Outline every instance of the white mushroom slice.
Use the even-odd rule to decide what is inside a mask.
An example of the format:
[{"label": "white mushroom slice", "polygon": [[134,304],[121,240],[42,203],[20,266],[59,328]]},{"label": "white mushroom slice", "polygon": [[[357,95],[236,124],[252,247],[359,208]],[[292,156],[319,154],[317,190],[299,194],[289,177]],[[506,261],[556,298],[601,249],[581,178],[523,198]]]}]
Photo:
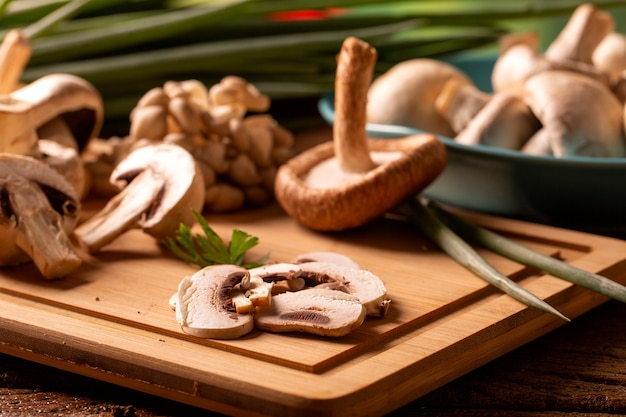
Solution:
[{"label": "white mushroom slice", "polygon": [[339,253],[328,251],[313,251],[305,253],[299,255],[295,258],[294,262],[298,264],[308,262],[328,262],[351,267],[357,269],[361,269],[359,264],[348,256]]},{"label": "white mushroom slice", "polygon": [[204,338],[221,339],[232,339],[240,337],[250,332],[254,326],[253,314],[240,314],[235,311],[232,301],[231,292],[236,285],[249,277],[248,271],[241,267],[233,265],[213,265],[204,268],[190,276],[184,278],[180,283],[178,289],[178,299],[174,303],[176,307],[176,319],[184,332],[191,335]]},{"label": "white mushroom slice", "polygon": [[65,276],[80,266],[81,260],[75,251],[68,237],[76,225],[80,205],[73,187],[57,172],[39,160],[30,157],[10,154],[0,154],[0,265],[4,266],[20,264],[32,260],[45,278],[51,279]]},{"label": "white mushroom slice", "polygon": [[310,286],[323,285],[330,285],[331,289],[336,286],[346,292],[358,298],[362,304],[366,307],[367,315],[372,316],[381,317],[385,315],[389,307],[390,300],[387,297],[387,291],[385,286],[381,279],[371,272],[363,269],[357,269],[347,266],[326,262],[309,262],[300,265],[302,269],[301,275]]},{"label": "white mushroom slice", "polygon": [[339,291],[319,289],[308,289],[303,291],[289,292],[274,296],[271,305],[258,309],[254,317],[256,327],[262,330],[273,332],[303,332],[326,336],[338,337],[343,336],[358,328],[364,321],[366,314],[365,308],[356,297]]},{"label": "white mushroom slice", "polygon": [[77,228],[75,232],[91,252],[98,250],[128,230],[134,228],[139,228],[158,239],[175,234],[181,222],[190,225],[194,223],[193,211],[201,212],[204,202],[204,183],[192,155],[178,145],[162,144],[144,146],[133,151],[117,164],[110,177],[111,182],[123,188],[121,192],[112,198],[102,210]]}]

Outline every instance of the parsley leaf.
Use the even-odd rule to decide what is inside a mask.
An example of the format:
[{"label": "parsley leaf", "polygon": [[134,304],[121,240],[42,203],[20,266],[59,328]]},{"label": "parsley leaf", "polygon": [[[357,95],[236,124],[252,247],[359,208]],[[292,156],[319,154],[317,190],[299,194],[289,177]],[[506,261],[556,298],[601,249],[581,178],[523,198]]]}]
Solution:
[{"label": "parsley leaf", "polygon": [[232,264],[241,266],[249,269],[260,266],[267,260],[267,254],[254,262],[246,263],[245,256],[247,252],[258,244],[258,238],[238,229],[233,229],[230,244],[226,244],[209,225],[206,219],[200,214],[194,211],[194,215],[204,234],[192,235],[191,228],[181,222],[175,238],[167,237],[162,243],[175,255],[187,263],[194,264],[202,268],[210,265],[221,264]]}]

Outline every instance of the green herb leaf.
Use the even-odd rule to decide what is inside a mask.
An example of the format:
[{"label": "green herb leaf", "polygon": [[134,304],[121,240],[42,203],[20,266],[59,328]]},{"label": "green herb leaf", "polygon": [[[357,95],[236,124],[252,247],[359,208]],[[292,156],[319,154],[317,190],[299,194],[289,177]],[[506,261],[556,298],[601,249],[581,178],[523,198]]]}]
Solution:
[{"label": "green herb leaf", "polygon": [[194,215],[204,234],[193,235],[189,226],[181,223],[175,238],[169,237],[163,241],[164,245],[176,256],[188,263],[197,265],[202,268],[210,265],[221,264],[232,264],[241,266],[247,269],[263,265],[267,258],[267,254],[254,262],[246,263],[245,258],[246,253],[258,244],[258,238],[238,229],[233,229],[230,244],[226,244],[222,239],[209,225],[206,219],[200,214],[194,211]]}]

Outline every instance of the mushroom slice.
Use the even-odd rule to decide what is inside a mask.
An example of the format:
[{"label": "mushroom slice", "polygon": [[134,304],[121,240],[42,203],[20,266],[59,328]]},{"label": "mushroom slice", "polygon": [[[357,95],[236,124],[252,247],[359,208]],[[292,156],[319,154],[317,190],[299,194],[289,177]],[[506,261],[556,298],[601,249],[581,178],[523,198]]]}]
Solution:
[{"label": "mushroom slice", "polygon": [[250,277],[249,272],[244,268],[234,265],[213,265],[203,268],[190,276],[183,278],[178,287],[178,298],[173,304],[175,305],[177,321],[185,333],[198,337],[216,339],[234,339],[249,333],[254,327],[253,314],[237,314],[233,305],[231,293],[234,287]]},{"label": "mushroom slice", "polygon": [[302,273],[301,275],[310,286],[326,286],[330,288],[337,288],[358,298],[365,307],[369,316],[381,317],[385,315],[389,307],[390,301],[387,297],[387,290],[382,280],[370,271],[363,269],[357,269],[347,266],[326,262],[308,262],[301,265]]},{"label": "mushroom slice", "polygon": [[95,252],[118,237],[129,229],[138,228],[158,239],[175,234],[181,222],[190,225],[194,223],[193,211],[201,212],[204,201],[204,183],[195,163],[193,156],[182,148],[176,145],[162,143],[138,148],[130,153],[115,166],[110,178],[111,183],[117,184],[122,190],[110,200],[101,211],[77,227],[76,234],[91,252]]},{"label": "mushroom slice", "polygon": [[529,153],[539,153],[543,151],[558,157],[573,156],[622,157],[626,155],[626,148],[623,130],[622,105],[608,87],[588,77],[567,71],[545,71],[535,75],[526,82],[524,90],[526,102],[542,124],[541,129],[531,138],[522,150]]},{"label": "mushroom slice", "polygon": [[271,305],[257,309],[254,319],[256,327],[262,330],[273,332],[303,332],[326,336],[338,337],[343,336],[358,328],[364,321],[366,314],[365,308],[356,297],[339,291],[322,289],[307,289],[302,291],[288,292],[274,296]]},{"label": "mushroom slice", "polygon": [[52,279],[64,276],[75,270],[81,264],[81,260],[74,250],[68,236],[75,227],[80,207],[75,190],[59,173],[42,162],[31,157],[11,154],[0,154],[0,265],[6,266],[20,264],[32,260],[45,278]]},{"label": "mushroom slice", "polygon": [[345,255],[336,252],[326,251],[314,251],[310,252],[307,252],[299,255],[295,258],[294,263],[299,264],[309,262],[323,262],[334,263],[342,265],[351,267],[357,269],[361,269],[359,264],[351,258]]},{"label": "mushroom slice", "polygon": [[334,141],[321,144],[297,155],[282,165],[277,172],[275,180],[275,196],[285,211],[292,217],[309,228],[326,231],[344,230],[362,225],[381,216],[430,184],[443,170],[447,161],[447,155],[444,145],[432,134],[417,135],[395,140],[369,140],[366,131],[366,99],[376,57],[376,51],[366,43],[350,36],[345,40],[338,57],[335,100],[336,116],[333,128]]}]

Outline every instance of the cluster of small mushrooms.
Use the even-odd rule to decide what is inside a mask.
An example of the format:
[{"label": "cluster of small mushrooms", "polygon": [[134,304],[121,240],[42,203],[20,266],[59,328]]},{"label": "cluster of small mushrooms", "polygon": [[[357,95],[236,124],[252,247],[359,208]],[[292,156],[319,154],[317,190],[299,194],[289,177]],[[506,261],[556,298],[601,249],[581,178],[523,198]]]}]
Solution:
[{"label": "cluster of small mushrooms", "polygon": [[180,281],[178,290],[170,299],[170,305],[176,312],[176,319],[184,332],[196,337],[216,339],[235,339],[250,333],[254,328],[270,332],[301,332],[324,336],[338,337],[346,335],[359,327],[367,317],[384,317],[391,301],[387,298],[385,285],[375,274],[362,268],[351,258],[337,253],[320,251],[301,254],[291,263],[279,263],[269,264],[249,270],[235,265],[214,265],[206,267]]},{"label": "cluster of small mushrooms", "polygon": [[[7,33],[0,47],[0,116],[2,123],[0,146],[0,266],[15,266],[32,261],[46,279],[61,278],[76,270],[82,263],[81,251],[94,253],[130,229],[138,228],[159,240],[176,233],[181,223],[191,226],[195,222],[194,211],[232,211],[247,206],[261,206],[273,200],[274,177],[278,166],[290,157],[293,135],[265,112],[270,108],[270,100],[244,79],[231,75],[209,89],[196,80],[166,82],[165,86],[151,89],[139,100],[131,115],[130,133],[125,137],[99,138],[104,118],[104,108],[101,94],[87,80],[68,74],[49,74],[27,85],[20,84],[20,77],[30,58],[32,49],[29,39],[18,28]],[[108,198],[108,202],[102,210],[79,224],[83,199],[89,195]]]},{"label": "cluster of small mushrooms", "polygon": [[615,31],[615,22],[611,15],[586,2],[577,7],[565,26],[544,52],[540,51],[538,35],[534,32],[505,35],[500,41],[500,50],[491,75],[492,93],[479,90],[468,76],[459,69],[442,61],[426,58],[407,60],[396,65],[372,83],[368,96],[367,120],[373,123],[411,126],[432,133],[453,138],[460,143],[471,145],[486,145],[521,151],[532,155],[611,157],[626,157],[625,127],[626,77],[626,36]]}]

